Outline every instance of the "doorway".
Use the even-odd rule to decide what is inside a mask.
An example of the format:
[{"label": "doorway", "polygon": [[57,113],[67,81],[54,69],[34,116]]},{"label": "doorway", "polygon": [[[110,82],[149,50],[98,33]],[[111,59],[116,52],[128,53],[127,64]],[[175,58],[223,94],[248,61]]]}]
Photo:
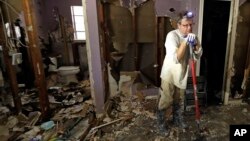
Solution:
[{"label": "doorway", "polygon": [[228,0],[205,0],[204,3],[203,24],[202,35],[202,39],[203,55],[201,59],[201,69],[200,74],[206,76],[207,82],[208,104],[214,104],[222,101],[221,97],[222,93],[224,70],[225,58],[227,42],[227,36],[230,12],[230,6],[231,2]]}]

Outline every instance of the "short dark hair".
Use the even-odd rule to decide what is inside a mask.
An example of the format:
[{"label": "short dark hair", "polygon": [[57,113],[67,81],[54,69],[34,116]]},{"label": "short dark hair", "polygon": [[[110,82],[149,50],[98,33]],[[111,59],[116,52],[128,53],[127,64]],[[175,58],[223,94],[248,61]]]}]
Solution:
[{"label": "short dark hair", "polygon": [[192,12],[190,11],[184,11],[180,12],[177,16],[177,23],[180,23],[182,19],[193,19],[194,16]]}]

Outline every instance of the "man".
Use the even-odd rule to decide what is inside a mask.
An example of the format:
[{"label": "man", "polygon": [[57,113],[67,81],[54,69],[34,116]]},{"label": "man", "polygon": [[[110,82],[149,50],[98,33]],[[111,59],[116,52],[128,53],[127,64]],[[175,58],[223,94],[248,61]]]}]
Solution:
[{"label": "man", "polygon": [[179,14],[177,21],[177,29],[173,30],[167,34],[165,44],[166,51],[166,55],[163,64],[160,77],[161,77],[161,88],[160,99],[159,99],[157,115],[159,127],[161,133],[168,134],[169,132],[168,128],[165,122],[165,113],[167,108],[173,105],[173,123],[178,127],[182,128],[186,128],[187,126],[183,120],[184,91],[186,88],[189,67],[190,51],[190,47],[192,47],[193,55],[196,60],[200,58],[202,54],[202,49],[199,41],[196,35],[192,33],[193,18],[193,14],[189,12],[183,12]]}]

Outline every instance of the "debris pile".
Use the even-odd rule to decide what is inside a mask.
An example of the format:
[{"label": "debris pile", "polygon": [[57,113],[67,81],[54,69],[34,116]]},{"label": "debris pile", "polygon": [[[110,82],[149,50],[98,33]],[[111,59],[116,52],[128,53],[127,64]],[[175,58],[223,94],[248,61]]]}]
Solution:
[{"label": "debris pile", "polygon": [[19,93],[21,99],[22,105],[22,112],[15,116],[12,111],[14,108],[13,100],[9,96],[5,101],[1,103],[0,110],[0,134],[1,140],[30,140],[34,141],[55,139],[56,140],[74,140],[83,138],[88,131],[90,126],[90,120],[94,120],[94,107],[90,92],[90,84],[88,80],[77,83],[69,83],[68,85],[58,86],[53,86],[48,88],[49,101],[50,105],[51,115],[45,122],[45,120],[41,121],[41,115],[39,105],[39,100],[38,93],[36,89],[24,90]]},{"label": "debris pile", "polygon": [[[49,99],[51,111],[52,111],[50,117],[46,120],[41,121],[40,119],[41,115],[39,107],[38,95],[36,89],[22,91],[20,95],[22,100],[23,108],[22,112],[17,115],[12,114],[13,109],[11,99],[7,97],[5,102],[1,103],[0,108],[0,133],[1,141],[14,140],[26,141],[67,140],[72,141],[81,140],[90,141],[94,140],[98,141],[111,140],[145,140],[160,141],[195,140],[203,138],[209,140],[224,140],[229,134],[229,124],[249,123],[249,107],[246,105],[241,105],[246,107],[244,108],[236,105],[228,106],[214,106],[204,109],[204,113],[202,113],[201,124],[202,134],[197,135],[197,127],[194,119],[194,115],[190,114],[185,117],[189,126],[187,130],[184,131],[174,126],[171,121],[171,109],[167,113],[168,124],[170,128],[170,135],[167,137],[162,137],[158,130],[156,114],[158,95],[148,95],[139,90],[132,94],[129,94],[122,91],[106,100],[104,108],[105,113],[99,114],[95,113],[95,109],[93,101],[91,97],[89,81],[84,81],[77,83],[72,83],[62,86],[52,86],[48,88]],[[235,114],[238,110],[239,112]]]}]

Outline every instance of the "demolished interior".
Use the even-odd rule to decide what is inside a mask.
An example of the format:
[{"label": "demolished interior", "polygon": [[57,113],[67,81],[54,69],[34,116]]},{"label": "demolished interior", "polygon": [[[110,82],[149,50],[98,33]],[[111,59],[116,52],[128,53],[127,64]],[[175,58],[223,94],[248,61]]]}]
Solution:
[{"label": "demolished interior", "polygon": [[[229,140],[229,126],[235,124],[248,124],[250,120],[249,110],[250,94],[250,11],[250,0],[211,0],[189,0],[185,1],[165,0],[74,0],[67,1],[57,0],[39,0],[35,1],[25,0],[18,1],[12,0],[0,0],[0,12],[1,18],[0,31],[0,64],[0,136],[2,140],[30,140],[34,141],[43,140],[168,140]],[[201,115],[201,126],[198,130],[195,120],[194,99],[191,91],[186,90],[185,106],[185,117],[189,126],[187,130],[181,130],[173,126],[172,120],[172,109],[168,109],[166,117],[170,120],[168,124],[172,127],[168,137],[161,136],[157,127],[156,113],[160,86],[160,73],[165,53],[164,43],[167,33],[175,28],[170,22],[180,9],[191,10],[195,13],[195,20],[194,31],[201,39],[204,52],[201,61],[197,63],[198,96]],[[192,83],[191,78],[188,82],[188,89],[192,89]]]}]

